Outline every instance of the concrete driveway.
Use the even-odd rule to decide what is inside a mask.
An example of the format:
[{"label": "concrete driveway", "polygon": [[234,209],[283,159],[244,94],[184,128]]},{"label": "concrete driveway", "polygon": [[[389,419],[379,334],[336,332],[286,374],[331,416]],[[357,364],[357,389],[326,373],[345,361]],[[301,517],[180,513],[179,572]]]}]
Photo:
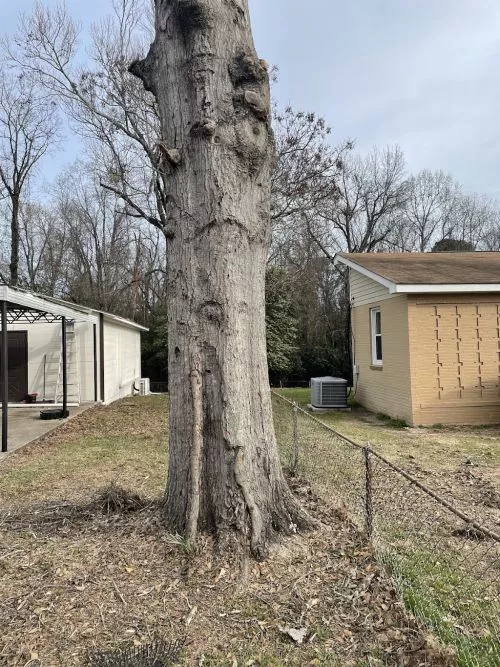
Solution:
[{"label": "concrete driveway", "polygon": [[[9,408],[8,437],[8,453],[0,453],[0,462],[10,453],[28,444],[67,422],[67,419],[55,420],[44,420],[40,419],[40,410],[47,406],[40,406],[31,408]],[[86,404],[76,407],[69,407],[70,418],[92,407],[95,404]],[[0,412],[0,425],[2,421]]]}]

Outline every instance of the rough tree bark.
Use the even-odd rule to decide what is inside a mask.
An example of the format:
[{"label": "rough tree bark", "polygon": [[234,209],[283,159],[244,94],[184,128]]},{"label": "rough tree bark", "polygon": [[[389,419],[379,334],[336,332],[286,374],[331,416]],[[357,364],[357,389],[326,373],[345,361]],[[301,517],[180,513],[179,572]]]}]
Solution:
[{"label": "rough tree bark", "polygon": [[270,175],[274,158],[274,144],[270,121],[270,97],[267,64],[258,59],[253,43],[247,0],[156,0],[156,37],[145,60],[133,63],[130,69],[156,97],[160,109],[162,136],[160,148],[168,175],[170,218],[167,232],[170,410],[170,455],[165,507],[169,527],[193,539],[196,530],[213,530],[221,540],[234,533],[250,546],[254,557],[263,559],[276,532],[290,533],[312,524],[289,490],[282,474],[274,435],[266,358],[265,325],[265,270],[270,231]]}]

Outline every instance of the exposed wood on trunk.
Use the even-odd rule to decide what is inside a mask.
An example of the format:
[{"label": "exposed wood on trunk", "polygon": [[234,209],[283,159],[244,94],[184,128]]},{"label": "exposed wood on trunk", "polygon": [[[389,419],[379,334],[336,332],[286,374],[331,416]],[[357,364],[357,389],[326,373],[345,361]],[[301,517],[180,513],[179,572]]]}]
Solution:
[{"label": "exposed wood on trunk", "polygon": [[189,544],[194,544],[196,538],[200,506],[201,453],[202,455],[203,436],[202,375],[197,367],[191,373],[191,387],[193,411],[192,434],[192,439],[190,457],[190,483],[191,485],[187,521],[186,538]]},{"label": "exposed wood on trunk", "polygon": [[193,482],[194,461],[188,454],[196,451],[198,386],[192,391],[192,359],[200,359],[203,441],[201,451],[198,528],[214,531],[222,538],[234,531],[259,559],[266,556],[269,543],[276,533],[290,533],[311,523],[290,492],[282,474],[273,427],[267,367],[265,332],[265,270],[270,230],[270,175],[274,158],[274,142],[270,122],[270,94],[267,67],[258,58],[252,41],[247,0],[156,0],[156,38],[145,61],[134,63],[130,68],[156,96],[160,110],[163,146],[168,152],[165,162],[171,207],[167,234],[170,406],[170,452],[165,517],[173,530],[191,535],[197,487]]}]

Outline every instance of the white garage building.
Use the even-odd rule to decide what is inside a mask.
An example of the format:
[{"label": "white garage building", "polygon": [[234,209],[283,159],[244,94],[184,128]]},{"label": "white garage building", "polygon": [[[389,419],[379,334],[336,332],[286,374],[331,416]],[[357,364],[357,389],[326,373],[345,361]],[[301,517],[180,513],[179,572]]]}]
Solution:
[{"label": "white garage building", "polygon": [[[141,356],[140,335],[146,328],[118,316],[6,286],[0,286],[1,341],[0,350],[0,397],[5,415],[7,404],[2,400],[7,391],[9,406],[24,405],[29,402],[67,405],[101,401],[106,404],[133,393],[141,377]],[[8,373],[2,372],[5,364]]]}]

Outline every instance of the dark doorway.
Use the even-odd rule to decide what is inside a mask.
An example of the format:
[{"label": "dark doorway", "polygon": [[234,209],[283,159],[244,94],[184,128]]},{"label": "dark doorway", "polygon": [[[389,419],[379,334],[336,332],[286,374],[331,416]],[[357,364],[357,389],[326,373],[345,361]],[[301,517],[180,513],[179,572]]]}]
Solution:
[{"label": "dark doorway", "polygon": [[[27,331],[10,331],[8,334],[8,402],[19,402],[24,401],[28,392],[28,350]],[[0,382],[0,400],[3,400],[3,390]],[[1,359],[0,361],[0,374],[1,372]],[[3,334],[0,334],[0,342]]]}]

